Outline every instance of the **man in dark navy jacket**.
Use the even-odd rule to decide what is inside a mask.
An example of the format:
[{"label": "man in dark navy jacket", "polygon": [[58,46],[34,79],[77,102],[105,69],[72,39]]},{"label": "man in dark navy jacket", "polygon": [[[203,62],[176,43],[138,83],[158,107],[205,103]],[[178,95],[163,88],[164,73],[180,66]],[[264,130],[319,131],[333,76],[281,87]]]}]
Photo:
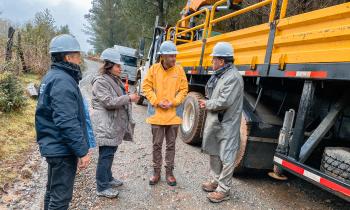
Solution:
[{"label": "man in dark navy jacket", "polygon": [[88,143],[88,138],[84,108],[83,99],[78,85],[82,75],[79,65],[81,62],[80,51],[80,46],[77,40],[71,35],[64,34],[53,38],[50,44],[50,51],[52,62],[51,68],[42,80],[40,87],[35,119],[37,138],[41,154],[46,160],[48,164],[48,176],[47,187],[45,197],[44,209],[68,209],[72,196],[75,176],[78,168],[83,169],[88,166],[90,159]]}]

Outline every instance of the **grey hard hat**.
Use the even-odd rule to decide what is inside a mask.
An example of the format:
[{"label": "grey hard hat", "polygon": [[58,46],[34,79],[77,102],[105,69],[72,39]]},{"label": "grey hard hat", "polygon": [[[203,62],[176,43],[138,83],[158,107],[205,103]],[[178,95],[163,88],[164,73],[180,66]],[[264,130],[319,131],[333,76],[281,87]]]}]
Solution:
[{"label": "grey hard hat", "polygon": [[178,52],[176,48],[176,45],[171,41],[166,41],[161,44],[159,52],[156,54],[161,55],[174,55],[178,54]]},{"label": "grey hard hat", "polygon": [[233,48],[231,44],[227,42],[219,42],[214,46],[212,54],[209,56],[222,57],[232,57],[234,56],[234,52]]},{"label": "grey hard hat", "polygon": [[123,65],[123,62],[121,60],[121,56],[118,50],[114,48],[108,48],[106,49],[102,52],[102,53],[100,57],[101,60],[109,61],[113,63]]},{"label": "grey hard hat", "polygon": [[50,53],[70,52],[80,52],[81,50],[80,45],[76,38],[73,36],[69,34],[63,34],[55,37],[51,40],[49,50]]}]

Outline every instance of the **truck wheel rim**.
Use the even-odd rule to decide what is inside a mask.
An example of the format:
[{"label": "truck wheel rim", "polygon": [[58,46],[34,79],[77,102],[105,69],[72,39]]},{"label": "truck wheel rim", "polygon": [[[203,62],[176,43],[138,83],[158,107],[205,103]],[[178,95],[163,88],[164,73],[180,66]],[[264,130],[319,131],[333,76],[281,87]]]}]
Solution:
[{"label": "truck wheel rim", "polygon": [[194,124],[195,116],[195,111],[194,104],[192,103],[187,103],[185,106],[183,116],[183,122],[182,127],[185,132],[189,132],[192,128]]}]

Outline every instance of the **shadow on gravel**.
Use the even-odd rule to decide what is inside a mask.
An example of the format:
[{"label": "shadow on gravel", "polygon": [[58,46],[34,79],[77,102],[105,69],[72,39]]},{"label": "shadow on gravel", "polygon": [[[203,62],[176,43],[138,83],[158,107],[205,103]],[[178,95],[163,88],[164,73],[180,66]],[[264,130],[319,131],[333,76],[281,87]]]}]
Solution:
[{"label": "shadow on gravel", "polygon": [[[289,197],[289,199],[294,196],[296,201],[300,197],[304,197],[308,200],[318,203],[326,203],[330,206],[335,209],[350,209],[348,202],[344,200],[339,197],[332,194],[292,174],[288,173],[284,174],[288,177],[288,181],[282,181],[276,180],[268,176],[267,174],[271,170],[263,170],[249,169],[244,172],[239,174],[234,175],[234,178],[239,180],[244,183],[254,184],[257,188],[264,187],[268,186],[270,193],[277,197]],[[284,190],[274,190],[281,186]]]}]

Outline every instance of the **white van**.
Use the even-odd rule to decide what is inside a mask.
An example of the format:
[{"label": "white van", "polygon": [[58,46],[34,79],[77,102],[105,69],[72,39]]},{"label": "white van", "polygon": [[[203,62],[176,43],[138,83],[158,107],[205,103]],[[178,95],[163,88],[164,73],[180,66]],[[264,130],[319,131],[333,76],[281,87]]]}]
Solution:
[{"label": "white van", "polygon": [[122,46],[118,45],[114,45],[114,48],[118,50],[119,51],[121,55],[121,59],[124,64],[122,67],[123,71],[121,77],[123,80],[126,79],[126,75],[128,77],[129,83],[129,84],[133,85],[136,82],[137,78],[137,65],[138,63],[137,50],[132,48]]}]

